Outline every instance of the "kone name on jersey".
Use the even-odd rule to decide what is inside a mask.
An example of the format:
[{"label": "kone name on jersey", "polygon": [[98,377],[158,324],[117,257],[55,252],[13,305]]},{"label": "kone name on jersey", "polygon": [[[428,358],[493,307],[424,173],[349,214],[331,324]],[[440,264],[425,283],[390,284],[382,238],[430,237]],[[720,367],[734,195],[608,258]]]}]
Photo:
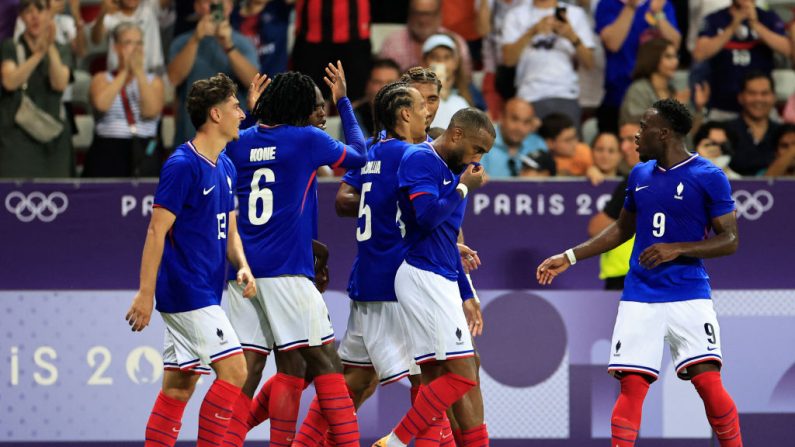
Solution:
[{"label": "kone name on jersey", "polygon": [[361,175],[370,174],[380,174],[381,170],[381,160],[371,160],[373,161],[368,161],[361,171]]},{"label": "kone name on jersey", "polygon": [[268,147],[254,148],[250,150],[250,157],[249,161],[252,162],[266,161],[275,160],[276,156],[276,147],[274,146]]}]

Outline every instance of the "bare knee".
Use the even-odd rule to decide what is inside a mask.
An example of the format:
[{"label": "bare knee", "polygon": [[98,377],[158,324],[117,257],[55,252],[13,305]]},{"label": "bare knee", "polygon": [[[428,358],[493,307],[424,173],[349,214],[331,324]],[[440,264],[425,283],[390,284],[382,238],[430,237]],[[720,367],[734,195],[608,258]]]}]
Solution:
[{"label": "bare knee", "polygon": [[353,400],[357,408],[368,398],[374,393],[378,385],[378,377],[373,368],[344,368],[344,376],[349,390],[354,395]]},{"label": "bare knee", "polygon": [[241,355],[235,355],[212,364],[218,379],[229,383],[237,387],[241,387],[242,388],[246,381],[247,375],[247,368],[245,358]]},{"label": "bare knee", "polygon": [[290,351],[278,351],[276,354],[276,358],[277,372],[296,377],[305,377],[307,373],[307,365],[299,349]]},{"label": "bare knee", "polygon": [[243,393],[252,398],[262,378],[262,373],[267,361],[267,356],[247,351],[245,352],[245,356],[247,371],[247,375],[243,389]]}]

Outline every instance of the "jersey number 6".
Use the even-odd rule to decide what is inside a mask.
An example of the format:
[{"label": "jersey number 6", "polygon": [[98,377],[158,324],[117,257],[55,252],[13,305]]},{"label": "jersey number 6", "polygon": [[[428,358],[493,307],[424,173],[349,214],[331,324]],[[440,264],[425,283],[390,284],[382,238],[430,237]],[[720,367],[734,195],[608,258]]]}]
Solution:
[{"label": "jersey number 6", "polygon": [[[266,183],[271,183],[275,181],[275,174],[270,168],[260,168],[253,173],[251,184],[251,191],[249,195],[248,206],[248,218],[252,225],[264,225],[271,217],[273,213],[273,194],[271,190],[267,188],[260,188],[259,183],[261,178],[264,177]],[[262,200],[262,212],[257,215],[257,202]]]}]

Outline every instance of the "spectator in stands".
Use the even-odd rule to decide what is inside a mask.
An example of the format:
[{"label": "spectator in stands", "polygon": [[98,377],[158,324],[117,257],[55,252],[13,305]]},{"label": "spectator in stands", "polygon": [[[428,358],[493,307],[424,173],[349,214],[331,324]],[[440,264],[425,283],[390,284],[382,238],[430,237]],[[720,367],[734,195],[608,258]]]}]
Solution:
[{"label": "spectator in stands", "polygon": [[[629,269],[629,262],[634,242],[634,237],[621,245],[605,253],[600,256],[600,269],[599,278],[605,281],[605,290],[622,290],[624,285],[624,279]],[[627,185],[627,176],[614,189],[610,200],[601,211],[590,219],[587,230],[590,238],[594,236],[618,219],[624,204]],[[635,141],[635,137],[641,127],[635,122],[628,122],[622,124],[619,130],[620,144],[620,149],[624,159],[630,169],[640,162],[639,155]]]},{"label": "spectator in stands", "polygon": [[693,53],[694,61],[708,61],[710,74],[708,79],[712,87],[712,93],[709,103],[712,119],[723,119],[736,117],[741,110],[741,106],[738,102],[738,94],[741,90],[744,75],[752,71],[758,71],[770,75],[774,67],[774,52],[790,57],[791,46],[782,21],[775,13],[757,8],[753,0],[734,0],[731,6],[712,13],[705,18]]},{"label": "spectator in stands", "polygon": [[442,26],[465,39],[475,67],[482,65],[482,40],[491,30],[491,19],[490,2],[495,0],[447,0],[441,2]]},{"label": "spectator in stands", "polygon": [[[354,114],[361,129],[364,135],[369,137],[372,133],[374,128],[372,102],[375,96],[380,89],[387,84],[396,81],[400,78],[401,74],[400,68],[395,61],[388,59],[376,59],[373,60],[369,78],[366,85],[364,97],[354,103]],[[342,133],[341,137],[344,137],[344,130],[340,129]]]},{"label": "spectator in stands", "polygon": [[465,40],[460,36],[443,27],[441,13],[441,0],[412,0],[409,5],[409,11],[406,28],[396,31],[387,37],[383,43],[380,57],[394,59],[404,71],[412,67],[421,65],[423,56],[423,44],[430,36],[440,33],[444,33],[452,35],[460,49],[460,56],[466,79],[471,79],[472,63],[470,54]]},{"label": "spectator in stands", "polygon": [[310,76],[318,86],[324,84],[326,62],[340,60],[345,68],[348,97],[352,100],[360,99],[363,95],[370,68],[371,57],[370,26],[370,7],[368,1],[352,0],[296,0],[295,39],[292,56],[293,69]]},{"label": "spectator in stands", "polygon": [[597,115],[600,131],[617,132],[619,110],[626,91],[631,83],[631,76],[640,44],[654,37],[662,37],[673,43],[677,49],[681,42],[681,35],[677,28],[675,13],[673,6],[665,0],[601,0],[598,4],[595,15],[596,29],[605,47],[606,58],[605,79],[605,94]]},{"label": "spectator in stands", "polygon": [[[674,87],[673,80],[679,65],[679,58],[677,49],[668,39],[654,38],[642,44],[639,48],[637,59],[632,75],[633,81],[625,95],[620,110],[620,122],[639,122],[643,114],[654,102],[661,99],[674,98],[685,104],[691,104],[691,93],[688,88],[677,92]],[[703,112],[709,98],[710,92],[709,83],[695,84],[695,92],[693,104],[694,114],[694,122],[693,129],[697,129],[703,119]]]},{"label": "spectator in stands", "polygon": [[519,175],[522,178],[548,177],[556,175],[556,165],[553,156],[547,151],[537,151],[520,157],[521,163],[521,169]]},{"label": "spectator in stands", "polygon": [[90,89],[90,99],[96,116],[93,142],[86,156],[83,176],[88,177],[129,177],[152,173],[143,171],[147,151],[156,156],[157,130],[161,112],[163,107],[164,87],[161,77],[145,72],[143,32],[135,23],[123,22],[113,30],[113,39],[119,62],[116,72],[107,71],[99,72],[93,76]]},{"label": "spectator in stands", "polygon": [[769,177],[795,176],[795,125],[791,124],[785,124],[779,128],[776,140],[776,157],[766,171],[765,175]]},{"label": "spectator in stands", "polygon": [[[73,159],[70,127],[65,123],[61,101],[63,92],[68,85],[73,64],[70,48],[55,42],[55,27],[46,0],[20,0],[18,13],[25,25],[25,32],[17,39],[10,38],[2,41],[0,75],[2,86],[0,93],[0,177],[67,177],[73,174]],[[23,95],[62,127],[61,132],[54,135],[47,135],[29,125],[22,126],[16,122],[15,116],[20,109],[23,99]],[[36,115],[26,107],[28,117]]]},{"label": "spectator in stands", "polygon": [[593,160],[591,152],[587,145],[578,143],[577,130],[572,120],[567,115],[559,113],[551,113],[544,118],[538,132],[545,142],[548,149],[555,159],[557,176],[585,176],[593,165]]},{"label": "spectator in stands", "polygon": [[457,111],[469,107],[472,102],[468,89],[468,83],[465,77],[460,57],[460,51],[452,37],[446,34],[435,34],[428,38],[423,45],[423,66],[430,68],[439,78],[442,84],[442,89],[440,95],[440,105],[431,126],[446,129],[452,117]]},{"label": "spectator in stands", "polygon": [[532,103],[541,120],[550,113],[562,113],[568,115],[578,129],[581,115],[578,99],[580,92],[578,75],[575,66],[581,65],[587,68],[593,67],[593,50],[595,38],[584,10],[576,5],[565,5],[555,0],[533,0],[529,5],[512,9],[503,26],[501,38],[503,63],[510,67],[516,66],[516,79],[517,95]]},{"label": "spectator in stands", "polygon": [[619,168],[623,159],[619,141],[616,135],[611,133],[600,133],[594,140],[592,146],[592,155],[594,166],[599,172],[602,177],[614,177],[618,176]]},{"label": "spectator in stands", "polygon": [[514,80],[515,68],[510,68],[503,65],[501,46],[499,42],[501,33],[504,27],[504,23],[508,10],[516,4],[511,0],[491,0],[491,22],[490,31],[483,42],[483,67],[484,75],[482,87],[482,91],[490,117],[494,120],[498,120],[503,109],[505,99],[512,98],[514,94],[504,96],[502,89],[498,88],[498,80],[503,84],[509,84],[509,88],[515,93]]},{"label": "spectator in stands", "polygon": [[727,128],[737,136],[737,145],[733,148],[735,152],[729,166],[737,173],[744,176],[753,176],[758,175],[771,164],[776,154],[776,147],[775,138],[780,125],[769,117],[775,105],[774,83],[770,75],[760,71],[751,71],[746,76],[742,84],[738,99],[741,109],[739,117],[727,123]]},{"label": "spectator in stands", "polygon": [[728,167],[733,153],[734,141],[736,138],[723,122],[712,121],[702,124],[695,134],[693,140],[698,154],[707,159],[717,166],[722,169],[729,179],[737,179],[742,177]]},{"label": "spectator in stands", "polygon": [[[163,54],[160,32],[159,23],[154,11],[148,4],[139,0],[102,0],[100,11],[91,31],[91,39],[94,46],[102,43],[109,31],[114,29],[119,24],[123,22],[132,22],[138,25],[143,31],[146,52],[145,57],[145,70],[162,73],[165,64]],[[107,63],[107,69],[114,70],[118,67],[118,55],[114,52],[115,44],[111,34],[108,48]]]},{"label": "spectator in stands", "polygon": [[514,177],[519,176],[522,169],[522,157],[528,156],[538,151],[546,151],[546,146],[543,139],[534,132],[538,127],[539,121],[534,112],[533,105],[520,98],[512,98],[505,103],[500,122],[496,127],[496,137],[492,150],[483,156],[481,163],[489,177],[495,179]]},{"label": "spectator in stands", "polygon": [[[86,36],[84,32],[84,22],[80,15],[79,4],[79,0],[70,0],[70,14],[64,14],[66,4],[66,0],[50,0],[50,8],[55,24],[56,42],[71,48],[73,56],[77,59],[80,59],[86,55],[87,43]],[[23,33],[25,28],[24,23],[21,19],[17,19],[13,38],[17,38]]]},{"label": "spectator in stands", "polygon": [[[180,113],[180,106],[187,94],[187,90],[194,81],[212,76],[218,73],[229,73],[241,85],[248,86],[258,71],[258,60],[255,48],[245,36],[233,30],[228,20],[232,7],[232,0],[223,0],[223,20],[219,21],[211,13],[211,0],[195,0],[194,7],[198,21],[196,29],[176,37],[171,45],[168,69],[169,81],[176,87],[177,105],[175,140],[177,145],[193,137],[195,130],[189,118],[184,112]],[[245,103],[246,89],[240,88],[237,93],[241,103]]]},{"label": "spectator in stands", "polygon": [[272,77],[279,73],[287,71],[288,55],[287,43],[288,37],[288,29],[293,0],[246,0],[236,5],[230,17],[230,22],[235,29],[245,36],[249,38],[256,49],[259,56],[259,63],[260,71]]}]

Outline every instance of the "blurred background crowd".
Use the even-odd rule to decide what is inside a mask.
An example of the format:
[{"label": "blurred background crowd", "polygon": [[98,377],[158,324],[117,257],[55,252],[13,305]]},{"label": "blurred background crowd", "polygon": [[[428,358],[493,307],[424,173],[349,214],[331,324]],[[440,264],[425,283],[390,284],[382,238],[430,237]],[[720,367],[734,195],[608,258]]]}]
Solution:
[{"label": "blurred background crowd", "polygon": [[[495,146],[482,162],[491,178],[562,176],[586,177],[594,183],[625,174],[638,161],[633,140],[643,113],[656,99],[672,97],[690,105],[695,120],[690,147],[722,168],[730,178],[795,175],[795,23],[790,21],[795,1],[706,0],[388,0],[4,0],[0,6],[0,82],[0,177],[154,177],[173,147],[191,138],[195,132],[181,105],[191,83],[222,71],[237,80],[242,104],[254,74],[297,70],[310,75],[320,87],[325,64],[340,59],[346,70],[349,94],[365,134],[372,133],[371,100],[379,89],[413,66],[430,67],[443,82],[440,93],[425,97],[437,111],[432,127],[446,127],[455,111],[471,105],[486,110],[499,127]],[[340,126],[332,104],[323,105],[326,132],[340,138]]]}]

